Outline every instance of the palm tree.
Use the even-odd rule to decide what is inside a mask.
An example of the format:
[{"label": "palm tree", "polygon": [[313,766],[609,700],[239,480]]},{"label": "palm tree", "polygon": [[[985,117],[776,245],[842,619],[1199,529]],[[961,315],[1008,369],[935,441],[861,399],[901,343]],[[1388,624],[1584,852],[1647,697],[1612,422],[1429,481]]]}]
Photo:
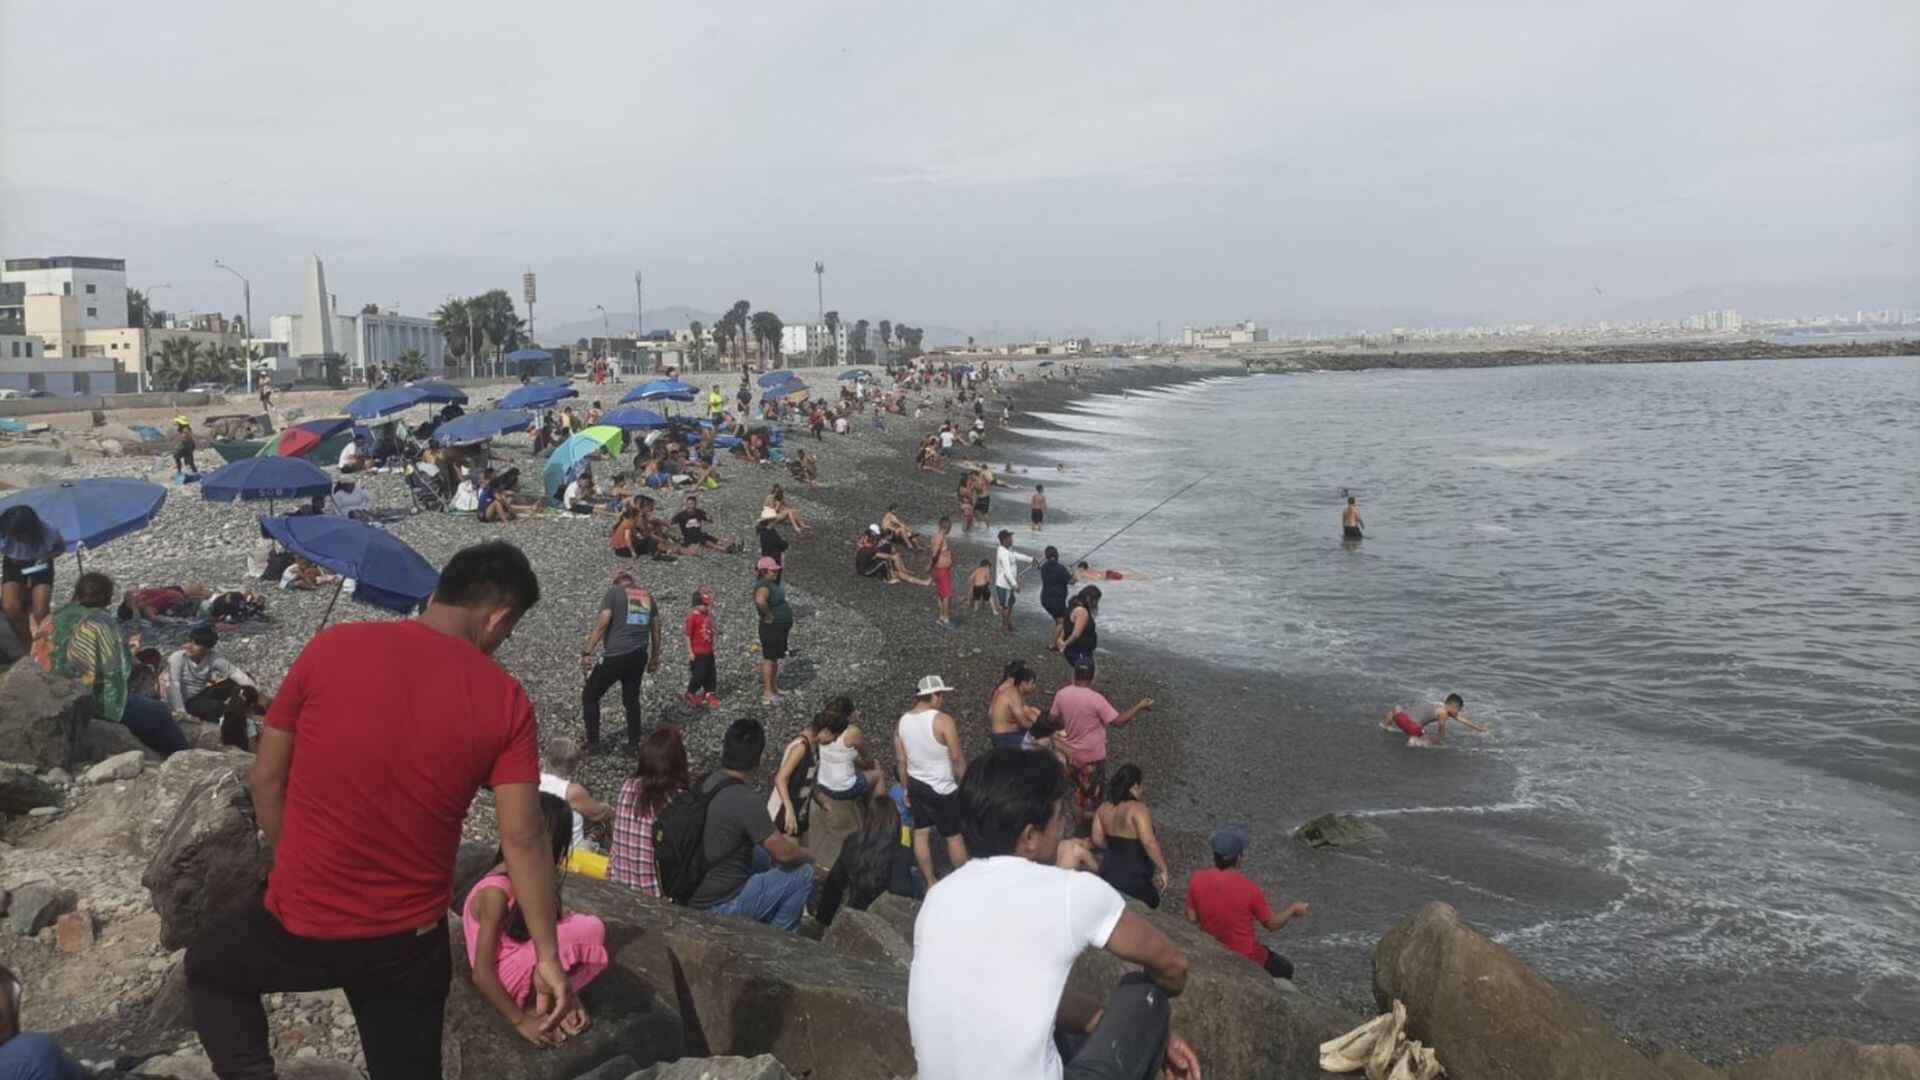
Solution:
[{"label": "palm tree", "polygon": [[127,325],[131,327],[147,327],[152,314],[148,299],[141,290],[129,288],[127,292]]},{"label": "palm tree", "polygon": [[472,311],[469,301],[449,298],[432,314],[446,344],[446,354],[458,364],[470,363],[478,347],[478,336],[471,317]]},{"label": "palm tree", "polygon": [[693,320],[689,326],[691,340],[688,351],[689,370],[698,370],[705,358],[706,347],[704,340],[705,327],[701,321]]},{"label": "palm tree", "polygon": [[730,327],[730,336],[739,342],[739,358],[744,365],[746,358],[746,344],[751,308],[749,301],[743,299],[735,302],[724,316]]},{"label": "palm tree", "polygon": [[245,354],[238,345],[221,345],[202,349],[196,381],[227,385],[238,381],[239,368]]},{"label": "palm tree", "polygon": [[825,313],[824,318],[827,334],[827,352],[830,365],[839,363],[838,346],[838,331],[841,321],[839,312],[835,310],[830,310]]},{"label": "palm tree", "polygon": [[426,372],[425,356],[416,348],[409,348],[396,357],[392,367],[395,375],[401,382],[408,382],[422,378]]},{"label": "palm tree", "polygon": [[195,382],[201,367],[202,346],[189,338],[177,336],[162,340],[159,344],[158,355],[153,359],[151,381],[153,385],[170,387],[176,391],[183,391]]},{"label": "palm tree", "polygon": [[894,328],[901,342],[900,356],[904,360],[910,360],[923,354],[921,346],[924,330],[901,324]]},{"label": "palm tree", "polygon": [[854,362],[858,364],[870,362],[871,354],[867,344],[868,329],[870,324],[865,318],[856,321],[850,334],[850,346]]},{"label": "palm tree", "polygon": [[784,327],[782,320],[775,314],[769,311],[763,310],[752,314],[750,321],[754,338],[760,346],[760,355],[763,360],[770,355],[774,358],[775,366],[779,366],[780,356],[779,348]]},{"label": "palm tree", "polygon": [[893,323],[889,320],[883,319],[878,322],[878,330],[880,335],[881,351],[883,355],[891,349],[891,343],[893,339]]}]

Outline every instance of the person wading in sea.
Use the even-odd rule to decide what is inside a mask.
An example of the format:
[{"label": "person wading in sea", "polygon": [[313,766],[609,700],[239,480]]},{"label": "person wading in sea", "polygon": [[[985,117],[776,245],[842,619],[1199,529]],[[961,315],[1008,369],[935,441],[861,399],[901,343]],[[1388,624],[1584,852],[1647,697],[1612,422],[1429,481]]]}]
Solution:
[{"label": "person wading in sea", "polygon": [[1364,538],[1363,533],[1364,523],[1353,496],[1348,495],[1342,517],[1343,538],[1349,540],[1360,540]]}]

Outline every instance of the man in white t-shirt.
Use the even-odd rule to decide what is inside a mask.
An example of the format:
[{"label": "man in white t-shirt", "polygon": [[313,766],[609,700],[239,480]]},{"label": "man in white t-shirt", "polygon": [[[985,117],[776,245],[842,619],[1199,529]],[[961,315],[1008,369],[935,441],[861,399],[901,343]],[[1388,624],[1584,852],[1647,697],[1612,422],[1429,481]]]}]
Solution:
[{"label": "man in white t-shirt", "polygon": [[356,433],[342,449],[337,464],[339,471],[344,474],[360,472],[370,467],[371,461],[366,455],[364,438]]},{"label": "man in white t-shirt", "polygon": [[[1051,756],[1009,747],[990,751],[970,762],[959,790],[961,820],[971,859],[928,892],[915,924],[908,1009],[920,1080],[1068,1080],[1094,1078],[1198,1078],[1200,1065],[1184,1039],[1170,1031],[1171,998],[1184,988],[1189,960],[1167,936],[1128,908],[1120,894],[1098,876],[1059,869],[1053,862],[1065,828],[1063,776]],[[1099,947],[1144,969],[1123,978],[1105,1005],[1066,990],[1069,973],[1080,952]]]},{"label": "man in white t-shirt", "polygon": [[997,534],[998,545],[995,551],[995,575],[994,579],[995,597],[1001,612],[1003,632],[1013,631],[1012,612],[1019,588],[1020,564],[1032,564],[1032,557],[1013,550],[1013,535],[1011,531],[1003,529]]}]

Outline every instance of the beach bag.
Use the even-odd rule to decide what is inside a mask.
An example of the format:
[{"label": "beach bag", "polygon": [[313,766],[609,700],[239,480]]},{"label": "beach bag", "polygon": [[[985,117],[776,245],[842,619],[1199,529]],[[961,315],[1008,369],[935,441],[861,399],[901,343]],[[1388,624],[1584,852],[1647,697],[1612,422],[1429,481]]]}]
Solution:
[{"label": "beach bag", "polygon": [[701,794],[707,776],[678,794],[658,813],[653,830],[653,851],[663,896],[675,904],[686,905],[711,867],[705,852],[704,837],[710,803],[719,792],[743,782],[728,776]]},{"label": "beach bag", "polygon": [[255,619],[263,619],[266,614],[266,604],[264,599],[256,594],[237,591],[229,591],[218,595],[212,599],[207,610],[209,617],[216,622],[239,622]]}]

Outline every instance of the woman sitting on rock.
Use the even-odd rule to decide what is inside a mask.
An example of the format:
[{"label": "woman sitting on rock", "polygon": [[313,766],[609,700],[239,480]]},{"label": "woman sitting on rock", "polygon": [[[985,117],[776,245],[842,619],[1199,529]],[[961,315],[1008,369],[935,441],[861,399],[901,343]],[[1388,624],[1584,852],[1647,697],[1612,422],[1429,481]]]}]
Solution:
[{"label": "woman sitting on rock", "polygon": [[[586,1029],[589,1017],[577,1006],[553,1030],[543,1030],[541,1017],[523,1010],[532,995],[536,952],[506,869],[504,851],[497,851],[494,866],[471,890],[462,913],[462,925],[475,988],[525,1039],[539,1047],[553,1047]],[[604,946],[605,926],[599,918],[581,913],[559,917],[555,927],[559,960],[576,994],[608,967],[610,961]],[[573,844],[573,816],[565,800],[544,792],[539,797],[555,867],[565,859]],[[556,869],[554,876],[556,895],[563,875]]]},{"label": "woman sitting on rock", "polygon": [[902,842],[900,813],[890,793],[882,788],[873,788],[859,803],[860,826],[846,837],[819,894],[813,914],[822,926],[830,925],[843,904],[863,912],[882,894],[890,892],[916,901],[924,895],[924,887],[919,881],[911,846]]},{"label": "woman sitting on rock", "polygon": [[1100,876],[1122,894],[1139,899],[1150,907],[1159,908],[1162,890],[1168,886],[1169,874],[1157,838],[1149,809],[1139,798],[1143,775],[1137,766],[1128,764],[1120,767],[1107,784],[1107,802],[1096,809],[1092,819],[1092,843],[1097,848],[1104,848],[1105,856],[1100,867]]},{"label": "woman sitting on rock", "polygon": [[662,808],[689,785],[690,765],[678,727],[666,726],[655,729],[640,743],[633,775],[622,784],[616,800],[612,840],[610,847],[607,880],[655,897],[661,896],[661,886],[652,846],[654,825]]},{"label": "woman sitting on rock", "polygon": [[72,680],[91,694],[97,718],[121,724],[163,757],[188,748],[190,744],[165,701],[129,693],[129,680],[137,665],[128,644],[121,636],[119,624],[107,610],[116,591],[113,580],[101,572],[86,572],[76,579],[71,602],[53,613],[53,673]]}]

